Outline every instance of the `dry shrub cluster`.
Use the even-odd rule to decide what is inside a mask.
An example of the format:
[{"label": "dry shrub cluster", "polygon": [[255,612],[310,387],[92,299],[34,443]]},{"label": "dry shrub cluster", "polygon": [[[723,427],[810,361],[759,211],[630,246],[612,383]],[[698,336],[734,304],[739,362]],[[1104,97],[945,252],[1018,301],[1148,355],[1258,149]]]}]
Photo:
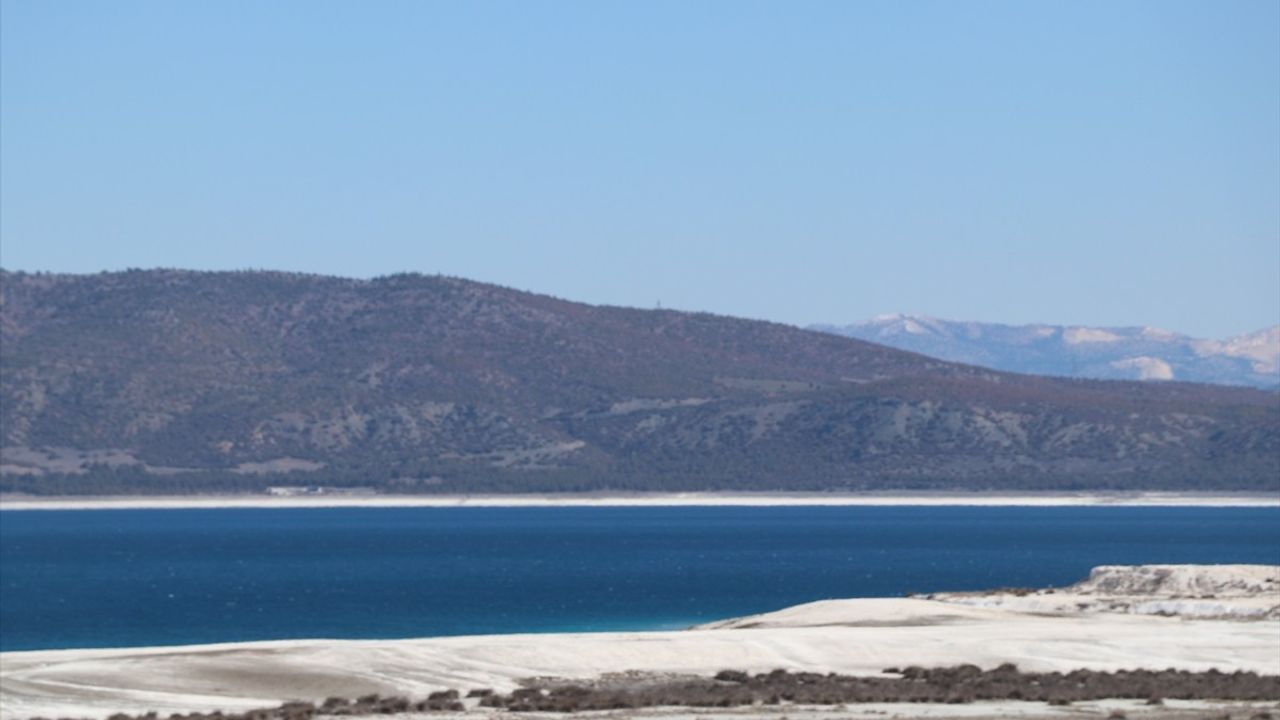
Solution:
[{"label": "dry shrub cluster", "polygon": [[[669,706],[700,707],[728,707],[789,704],[826,705],[879,702],[968,703],[980,700],[1021,700],[1063,705],[1078,701],[1118,698],[1143,699],[1154,705],[1165,699],[1253,701],[1280,701],[1280,676],[1265,676],[1250,672],[1127,671],[1105,672],[1079,670],[1068,673],[1026,673],[1009,663],[987,671],[971,664],[945,668],[887,668],[886,676],[866,677],[778,670],[753,675],[739,670],[723,670],[712,678],[676,679],[644,682],[629,686],[567,684],[562,681],[535,681],[506,695],[487,689],[473,689],[466,694],[482,706],[513,711],[567,712]],[[466,709],[457,690],[438,691],[421,700],[367,695],[352,700],[333,696],[320,703],[290,701],[277,707],[236,713],[171,714],[166,719],[153,712],[142,715],[115,714],[107,720],[311,720],[318,716],[362,716],[422,712],[460,712]]]},{"label": "dry shrub cluster", "polygon": [[1241,672],[1226,674],[1214,670],[1200,673],[1173,670],[1101,672],[1082,670],[1066,673],[1025,673],[1008,663],[987,672],[973,665],[931,669],[916,667],[886,670],[896,677],[862,677],[777,670],[754,675],[734,670],[724,670],[711,679],[677,680],[632,689],[596,688],[578,685],[530,686],[505,695],[493,695],[482,700],[483,705],[511,710],[564,712],[665,706],[716,707],[781,704],[832,705],[875,702],[968,703],[978,700],[1027,700],[1063,705],[1078,701],[1112,698],[1233,700],[1246,701],[1280,700],[1280,677]]}]

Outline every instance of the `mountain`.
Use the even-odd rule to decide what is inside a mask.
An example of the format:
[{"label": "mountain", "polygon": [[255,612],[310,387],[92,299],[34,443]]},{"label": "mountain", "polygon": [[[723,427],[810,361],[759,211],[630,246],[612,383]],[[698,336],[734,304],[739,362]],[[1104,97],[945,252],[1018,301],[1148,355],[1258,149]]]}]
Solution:
[{"label": "mountain", "polygon": [[812,329],[879,343],[941,359],[1018,373],[1100,379],[1169,380],[1259,387],[1273,389],[1280,387],[1280,325],[1222,341],[1199,339],[1151,327],[1096,327],[1041,325],[1016,326],[986,323],[961,322],[901,314],[880,316],[864,323],[840,326],[814,325]]},{"label": "mountain", "polygon": [[0,272],[0,491],[38,493],[139,493],[259,490],[278,485],[358,486],[398,492],[493,492],[623,490],[750,490],[1170,488],[1280,489],[1280,396],[1259,390],[1178,383],[1101,382],[1024,376],[950,363],[853,339],[778,324],[704,314],[594,306],[453,278],[405,274],[365,280],[267,272],[214,273],[156,270],[78,276]]}]

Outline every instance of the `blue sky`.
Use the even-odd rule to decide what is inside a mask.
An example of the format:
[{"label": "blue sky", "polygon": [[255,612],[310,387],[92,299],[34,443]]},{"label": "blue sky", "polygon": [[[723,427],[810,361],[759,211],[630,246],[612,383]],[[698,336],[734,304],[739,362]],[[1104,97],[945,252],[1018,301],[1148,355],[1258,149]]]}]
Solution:
[{"label": "blue sky", "polygon": [[1280,2],[920,2],[389,2],[172,2],[3,0],[0,33],[0,263],[10,269],[86,272],[130,267],[271,268],[364,277],[400,271],[442,272],[597,303],[701,310],[795,323],[846,322],[893,310],[984,321],[1154,325],[1205,336],[1224,336],[1280,322]]}]

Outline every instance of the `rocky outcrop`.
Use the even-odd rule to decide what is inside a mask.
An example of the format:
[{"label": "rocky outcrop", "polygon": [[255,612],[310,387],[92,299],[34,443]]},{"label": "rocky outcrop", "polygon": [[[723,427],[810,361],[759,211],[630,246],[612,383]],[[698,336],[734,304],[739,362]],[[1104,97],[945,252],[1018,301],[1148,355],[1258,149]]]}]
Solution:
[{"label": "rocky outcrop", "polygon": [[1205,619],[1268,620],[1280,619],[1280,565],[1141,565],[1137,566],[1099,566],[1083,581],[1061,589],[1013,590],[972,593],[937,593],[926,598],[976,607],[1062,614],[1114,613],[1170,616]]}]

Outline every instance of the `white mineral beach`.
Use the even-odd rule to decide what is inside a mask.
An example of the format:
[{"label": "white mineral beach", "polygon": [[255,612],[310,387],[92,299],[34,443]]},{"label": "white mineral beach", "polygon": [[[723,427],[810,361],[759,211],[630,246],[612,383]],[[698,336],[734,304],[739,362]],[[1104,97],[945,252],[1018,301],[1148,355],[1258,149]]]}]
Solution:
[{"label": "white mineral beach", "polygon": [[[241,710],[275,705],[286,699],[317,699],[373,693],[418,697],[439,689],[514,688],[520,679],[538,676],[585,678],[630,671],[708,675],[723,669],[809,671],[875,675],[890,667],[974,664],[989,668],[1009,661],[1028,671],[1149,669],[1240,670],[1280,675],[1280,566],[1144,566],[1137,568],[1099,568],[1088,581],[1052,592],[940,594],[926,598],[828,600],[683,631],[457,637],[383,641],[306,640],[160,648],[15,652],[0,654],[0,718],[59,717],[104,717],[114,712]],[[908,716],[947,714],[1027,715],[1034,703],[995,703],[978,707],[912,708]],[[852,707],[843,715],[832,715],[830,708],[805,711],[816,717],[849,717],[896,710]],[[702,717],[697,711],[632,711],[626,717]],[[744,711],[722,711],[716,718],[742,715]]]},{"label": "white mineral beach", "polygon": [[230,495],[43,497],[14,495],[0,496],[0,511],[107,509],[344,507],[606,507],[717,506],[769,507],[784,506],[989,506],[1280,507],[1280,495],[1264,493],[1154,492],[1049,492],[1037,493],[967,492],[769,493],[706,492],[609,494],[599,493],[540,495],[394,495],[337,491],[295,494],[248,494]]}]

